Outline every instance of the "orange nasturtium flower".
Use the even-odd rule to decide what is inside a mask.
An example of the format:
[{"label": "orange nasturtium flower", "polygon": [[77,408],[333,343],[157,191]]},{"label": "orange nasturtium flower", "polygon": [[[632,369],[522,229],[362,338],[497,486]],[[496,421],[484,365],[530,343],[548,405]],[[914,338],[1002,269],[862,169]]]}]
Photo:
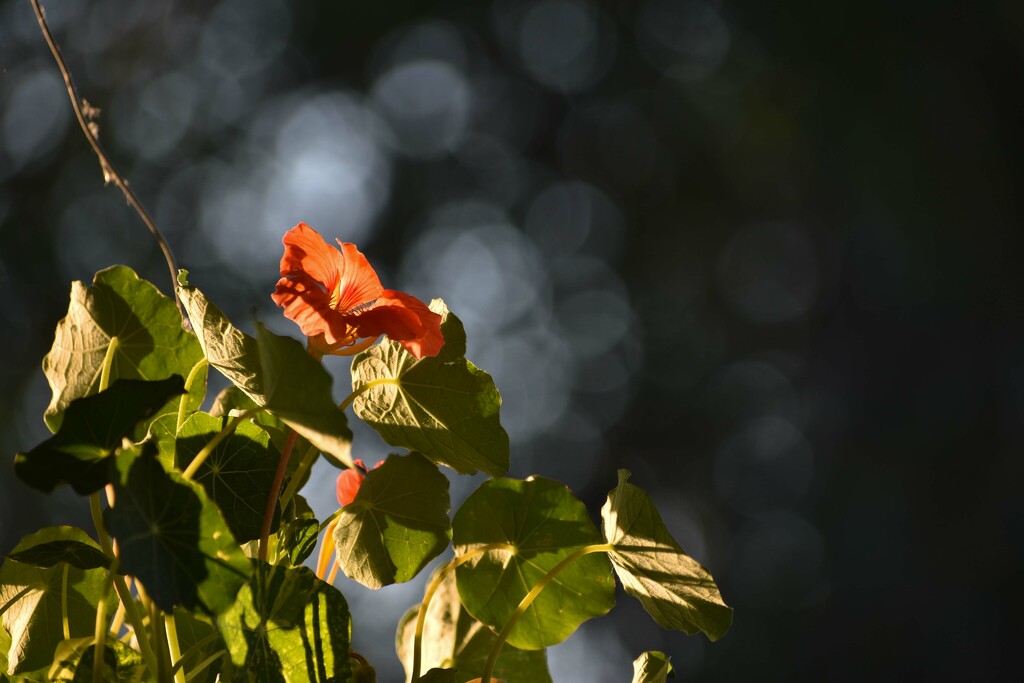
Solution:
[{"label": "orange nasturtium flower", "polygon": [[416,358],[436,355],[445,343],[440,328],[441,318],[418,299],[402,292],[383,289],[376,272],[355,245],[338,241],[340,250],[326,243],[319,233],[304,223],[300,223],[285,234],[283,241],[285,249],[280,266],[281,277],[271,298],[284,309],[285,316],[295,322],[309,339],[309,349],[316,354],[352,355],[368,347],[382,334],[399,343]]}]

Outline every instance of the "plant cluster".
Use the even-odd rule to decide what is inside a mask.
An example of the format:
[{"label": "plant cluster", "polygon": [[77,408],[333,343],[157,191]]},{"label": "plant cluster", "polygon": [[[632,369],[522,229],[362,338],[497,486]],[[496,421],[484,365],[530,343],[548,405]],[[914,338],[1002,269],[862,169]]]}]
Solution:
[{"label": "plant cluster", "polygon": [[[365,257],[351,244],[328,245],[312,228],[301,223],[287,233],[274,300],[306,335],[306,345],[255,323],[255,337],[236,326],[179,270],[173,300],[121,264],[96,273],[91,285],[72,282],[69,308],[42,363],[53,395],[43,417],[53,436],[15,456],[14,471],[25,484],[47,493],[63,485],[88,498],[96,538],[69,526],[46,527],[22,539],[0,564],[0,680],[63,681],[375,681],[373,665],[350,647],[352,623],[344,595],[332,584],[337,571],[374,590],[410,580],[451,546],[454,554],[428,580],[423,598],[398,623],[395,646],[409,682],[503,681],[550,682],[544,651],[614,605],[616,578],[661,627],[719,639],[733,620],[710,574],[683,551],[665,527],[649,496],[621,471],[596,524],[567,486],[540,476],[508,479],[509,439],[499,420],[501,398],[490,376],[467,359],[465,329],[440,298],[426,304],[405,293],[384,289]],[[338,467],[338,510],[321,521],[301,493],[320,457]],[[353,456],[348,409],[400,451],[369,469]],[[338,406],[332,396],[333,379],[321,362],[324,354],[351,355],[351,394]],[[451,516],[448,479],[439,469],[490,475]],[[672,669],[665,654],[647,651],[634,662],[634,682],[663,681]],[[210,367],[231,383],[207,401]],[[314,571],[304,566],[319,545]],[[105,172],[116,175],[96,145]],[[40,23],[64,71],[40,12]]]}]

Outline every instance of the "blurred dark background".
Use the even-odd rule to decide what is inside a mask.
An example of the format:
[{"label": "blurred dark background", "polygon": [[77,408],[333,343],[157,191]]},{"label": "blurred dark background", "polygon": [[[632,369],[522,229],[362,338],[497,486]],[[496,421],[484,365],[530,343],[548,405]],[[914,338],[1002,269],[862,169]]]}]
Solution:
[{"label": "blurred dark background", "polygon": [[[628,681],[631,660],[647,648],[668,652],[683,680],[998,680],[1009,673],[1020,630],[1012,599],[1022,573],[1024,514],[1021,492],[1024,383],[1021,277],[1024,14],[1020,2],[822,3],[691,0],[422,2],[49,0],[45,8],[83,96],[100,109],[101,140],[156,219],[191,278],[239,323],[255,317],[298,337],[270,301],[283,232],[300,220],[362,247],[390,287],[445,300],[467,325],[470,358],[496,377],[513,446],[513,476],[540,473],[567,482],[596,515],[621,466],[652,494],[676,539],[711,570],[736,614],[732,631],[718,643],[662,631],[624,594],[610,617],[591,622],[549,655],[555,681]],[[156,246],[115,188],[107,186],[75,122],[60,78],[26,1],[0,3],[0,348],[0,449],[8,460],[47,435],[40,416],[50,394],[39,364],[66,309],[70,281],[125,262],[169,292],[169,278]],[[422,596],[420,584],[368,593],[338,580],[354,609],[356,645],[378,665],[382,682],[400,679],[390,640],[398,615]],[[88,524],[85,502],[65,492],[44,498],[15,480],[9,465],[0,470],[0,553],[28,531],[51,522]],[[333,476],[327,467],[307,491],[322,515],[332,510]],[[361,428],[355,452],[370,461],[388,451],[375,435]],[[346,364],[333,362],[338,398],[345,396]],[[476,484],[463,478],[452,483],[459,500]]]}]

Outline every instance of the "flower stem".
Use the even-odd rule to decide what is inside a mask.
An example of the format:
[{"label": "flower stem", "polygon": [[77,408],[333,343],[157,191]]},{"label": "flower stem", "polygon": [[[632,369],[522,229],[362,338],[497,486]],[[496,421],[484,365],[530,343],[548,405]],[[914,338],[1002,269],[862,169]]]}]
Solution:
[{"label": "flower stem", "polygon": [[428,583],[418,611],[413,645],[414,651],[413,667],[411,680],[415,683],[419,679],[422,662],[422,641],[428,608],[430,602],[448,574],[462,564],[492,550],[515,550],[514,546],[507,544],[489,544],[472,550],[453,559],[437,571]]},{"label": "flower stem", "polygon": [[165,628],[169,650],[170,661],[175,683],[186,683],[185,671],[176,664],[181,662],[181,655],[174,614],[169,612],[164,615]]},{"label": "flower stem", "polygon": [[70,639],[70,628],[68,612],[68,581],[70,566],[68,563],[64,563],[62,578],[61,605],[61,611],[63,631],[64,640]]},{"label": "flower stem", "polygon": [[311,444],[303,455],[299,465],[280,498],[280,503],[283,508],[287,507],[296,494],[302,480],[313,465],[319,455],[319,450]]},{"label": "flower stem", "polygon": [[110,378],[112,367],[114,357],[120,345],[119,338],[113,335],[110,339],[102,364],[98,390],[102,392],[109,388]]},{"label": "flower stem", "polygon": [[258,559],[265,562],[267,559],[269,535],[274,513],[281,490],[288,461],[298,436],[297,432],[293,428],[289,434],[277,468],[265,509],[258,549]]},{"label": "flower stem", "polygon": [[38,0],[31,0],[37,21],[49,48],[59,68],[78,123],[90,146],[99,160],[105,183],[113,182],[119,188],[157,242],[162,252],[170,272],[173,296],[182,319],[182,326],[187,330],[192,330],[177,290],[177,271],[171,251],[166,241],[131,189],[126,179],[116,170],[99,143],[93,128],[95,124],[88,120],[82,106],[83,101],[79,96],[71,75],[45,19],[45,13]]},{"label": "flower stem", "polygon": [[255,408],[246,411],[232,418],[230,422],[201,449],[182,474],[183,478],[187,480],[191,479],[199,468],[222,441],[234,431],[240,422],[265,409],[262,408]]},{"label": "flower stem", "polygon": [[531,590],[521,601],[497,637],[488,656],[481,678],[482,683],[489,683],[499,654],[505,642],[519,620],[546,586],[563,570],[573,562],[586,555],[596,552],[611,552],[615,547],[611,544],[594,544],[579,549],[565,558],[549,571]]}]

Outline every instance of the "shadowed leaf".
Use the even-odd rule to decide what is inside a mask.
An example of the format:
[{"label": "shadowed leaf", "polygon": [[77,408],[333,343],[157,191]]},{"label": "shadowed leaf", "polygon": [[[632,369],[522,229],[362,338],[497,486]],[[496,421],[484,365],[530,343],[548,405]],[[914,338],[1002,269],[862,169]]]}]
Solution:
[{"label": "shadowed leaf", "polygon": [[123,439],[132,434],[136,424],[151,416],[172,397],[183,394],[184,383],[180,375],[157,381],[118,380],[101,393],[73,401],[67,408],[59,429],[55,435],[28,452],[16,454],[14,471],[26,484],[48,493],[61,483],[68,483],[79,494],[88,494],[98,490],[110,481],[107,460],[122,443]]},{"label": "shadowed leaf", "polygon": [[[193,480],[201,485],[218,506],[234,537],[240,544],[259,538],[266,504],[281,455],[265,431],[251,421],[242,420],[230,435],[222,440],[193,475]],[[176,466],[183,471],[201,450],[222,430],[227,421],[197,411],[178,430],[176,441]],[[276,509],[271,531],[276,531],[281,511]]]},{"label": "shadowed leaf", "polygon": [[[91,683],[93,679],[93,665],[95,654],[95,637],[67,639],[59,644],[54,654],[54,660],[48,674],[48,681],[60,683]],[[119,640],[108,638],[104,645],[102,674],[104,681],[144,681],[146,672],[140,653]]]},{"label": "shadowed leaf", "polygon": [[250,566],[215,504],[209,499],[201,486],[163,468],[151,446],[144,446],[141,453],[131,450],[121,452],[116,459],[114,469],[115,506],[104,511],[104,519],[111,534],[119,543],[122,570],[140,579],[152,599],[162,610],[169,611],[176,605],[217,614],[230,607],[238,590],[248,577]]},{"label": "shadowed leaf", "polygon": [[49,568],[63,562],[79,569],[107,568],[111,561],[103,552],[99,545],[79,528],[66,526],[44,528],[22,539],[21,545],[27,546],[25,550],[11,552],[6,556],[10,559],[41,568]]}]

